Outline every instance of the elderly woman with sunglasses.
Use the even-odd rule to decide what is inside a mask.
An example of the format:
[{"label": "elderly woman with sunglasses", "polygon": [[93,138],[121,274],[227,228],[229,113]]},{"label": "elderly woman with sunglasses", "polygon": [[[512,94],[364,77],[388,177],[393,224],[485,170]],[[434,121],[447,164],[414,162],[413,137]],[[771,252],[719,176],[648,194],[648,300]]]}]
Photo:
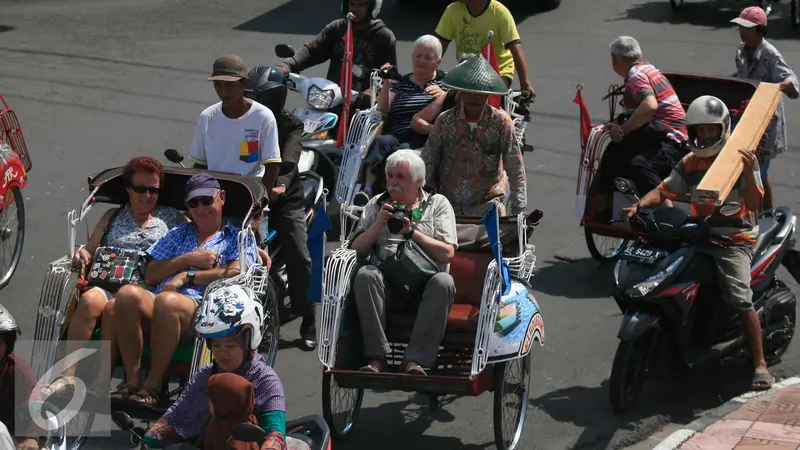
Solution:
[{"label": "elderly woman with sunglasses", "polygon": [[[145,271],[145,280],[156,287],[153,292],[134,285],[125,285],[118,291],[114,328],[125,370],[125,383],[113,393],[111,397],[148,404],[158,403],[163,391],[165,378],[173,355],[182,339],[191,333],[195,311],[202,299],[207,286],[217,279],[237,276],[240,272],[238,241],[237,236],[241,229],[230,222],[223,221],[222,211],[226,196],[217,179],[208,173],[200,173],[190,178],[186,184],[184,198],[193,222],[182,224],[171,230],[160,240],[147,250],[148,260]],[[148,330],[151,353],[147,378],[140,383],[144,334]],[[257,261],[256,245],[253,240],[243,256],[248,267]]]},{"label": "elderly woman with sunglasses", "polygon": [[[128,162],[123,169],[122,177],[127,187],[129,202],[120,208],[112,208],[103,215],[94,230],[87,245],[76,252],[73,256],[73,264],[82,264],[87,265],[91,262],[98,247],[107,246],[134,250],[145,251],[167,234],[170,229],[186,221],[186,217],[175,208],[158,205],[159,191],[163,181],[164,175],[161,163],[152,157],[137,157]],[[85,341],[90,339],[99,319],[102,315],[101,339],[112,341],[112,364],[116,363],[117,349],[114,339],[113,324],[110,316],[114,313],[115,293],[99,287],[92,287],[81,295],[68,327],[67,341]],[[43,391],[49,394],[55,392],[61,393],[71,387],[76,367],[72,366],[67,369],[47,387]]]}]

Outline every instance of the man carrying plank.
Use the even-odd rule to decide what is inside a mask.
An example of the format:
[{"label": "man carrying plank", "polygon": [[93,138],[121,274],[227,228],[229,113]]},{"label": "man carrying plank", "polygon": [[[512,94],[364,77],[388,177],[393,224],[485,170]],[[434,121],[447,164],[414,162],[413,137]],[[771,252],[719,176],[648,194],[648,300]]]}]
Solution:
[{"label": "man carrying plank", "polygon": [[[710,256],[715,262],[724,300],[739,310],[753,359],[755,373],[752,382],[752,390],[762,390],[771,388],[775,380],[767,369],[762,347],[762,331],[757,313],[753,307],[750,270],[753,254],[753,247],[759,232],[756,212],[760,206],[764,192],[755,151],[740,149],[739,153],[744,167],[726,201],[741,203],[741,210],[733,216],[724,216],[717,210],[709,217],[706,223],[710,228],[711,242],[701,243],[696,250]],[[688,149],[692,152],[681,160],[666,179],[657,187],[642,197],[638,207],[644,208],[656,206],[667,200],[675,200],[684,195],[693,193],[730,137],[731,118],[726,105],[716,97],[702,96],[692,102],[687,113]],[[623,217],[626,221],[636,212],[637,206],[624,209]],[[692,215],[700,215],[693,204]]]}]

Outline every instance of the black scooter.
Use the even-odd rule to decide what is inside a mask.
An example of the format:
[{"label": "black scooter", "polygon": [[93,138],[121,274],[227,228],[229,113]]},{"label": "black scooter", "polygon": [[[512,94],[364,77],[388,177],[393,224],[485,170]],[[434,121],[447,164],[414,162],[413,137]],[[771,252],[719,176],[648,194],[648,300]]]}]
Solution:
[{"label": "black scooter", "polygon": [[[749,358],[749,350],[744,338],[738,312],[722,300],[715,265],[708,256],[695,251],[695,245],[709,240],[709,232],[704,220],[692,217],[677,208],[639,210],[630,220],[631,227],[646,234],[623,251],[614,269],[615,286],[613,296],[624,316],[618,334],[619,342],[610,377],[610,399],[615,413],[623,413],[636,403],[648,377],[665,368],[690,371],[708,363],[727,363],[736,359]],[[796,299],[790,289],[776,277],[776,270],[782,262],[797,279],[796,257],[784,258],[794,248],[797,218],[787,206],[760,214],[758,236],[751,267],[753,302],[762,325],[764,353],[768,363],[776,363],[787,349],[794,334]],[[614,182],[618,191],[639,200],[630,181],[618,177]],[[736,215],[743,207],[737,203],[727,203],[717,209],[725,217]]]},{"label": "black scooter", "polygon": [[[286,423],[287,438],[297,440],[306,444],[310,450],[331,450],[330,430],[323,417],[319,415],[312,415],[291,421]],[[139,445],[140,449],[145,450],[145,445],[142,439],[147,431],[140,427],[135,427],[133,420],[128,414],[121,411],[114,411],[111,416],[113,421],[118,428],[131,434],[131,444]],[[232,426],[231,435],[236,441],[254,443],[261,443],[266,437],[266,432],[256,425],[248,423],[242,423]],[[187,442],[169,445],[164,448],[168,450],[199,450],[196,439],[194,443]]]}]

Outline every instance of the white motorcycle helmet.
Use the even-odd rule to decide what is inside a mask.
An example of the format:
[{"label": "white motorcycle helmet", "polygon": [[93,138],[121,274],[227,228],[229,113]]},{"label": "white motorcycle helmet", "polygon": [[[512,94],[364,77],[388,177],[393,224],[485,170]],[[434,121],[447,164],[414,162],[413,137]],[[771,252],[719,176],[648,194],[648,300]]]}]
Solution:
[{"label": "white motorcycle helmet", "polygon": [[262,338],[262,325],[264,318],[263,308],[256,296],[250,289],[238,285],[219,287],[208,294],[202,304],[195,319],[195,329],[198,334],[205,339],[220,338],[236,335],[242,331],[249,331],[249,340],[245,343],[249,345],[248,351],[257,350]]},{"label": "white motorcycle helmet", "polygon": [[[730,136],[731,120],[730,114],[726,104],[716,97],[707,95],[699,97],[691,103],[687,111],[686,120],[689,140],[688,145],[693,154],[701,158],[708,158],[717,155],[722,149]],[[714,142],[699,142],[697,134],[697,125],[718,125],[720,128],[720,138]]]}]

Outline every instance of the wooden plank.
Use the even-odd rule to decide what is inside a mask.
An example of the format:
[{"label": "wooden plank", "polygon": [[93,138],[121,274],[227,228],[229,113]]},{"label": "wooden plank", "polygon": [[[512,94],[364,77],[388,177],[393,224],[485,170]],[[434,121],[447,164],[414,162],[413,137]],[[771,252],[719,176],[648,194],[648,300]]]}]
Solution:
[{"label": "wooden plank", "polygon": [[696,189],[692,202],[698,210],[706,210],[721,205],[725,201],[742,172],[743,164],[738,149],[756,149],[762,136],[766,130],[778,106],[782,95],[778,84],[761,82],[756,90],[731,136]]}]

